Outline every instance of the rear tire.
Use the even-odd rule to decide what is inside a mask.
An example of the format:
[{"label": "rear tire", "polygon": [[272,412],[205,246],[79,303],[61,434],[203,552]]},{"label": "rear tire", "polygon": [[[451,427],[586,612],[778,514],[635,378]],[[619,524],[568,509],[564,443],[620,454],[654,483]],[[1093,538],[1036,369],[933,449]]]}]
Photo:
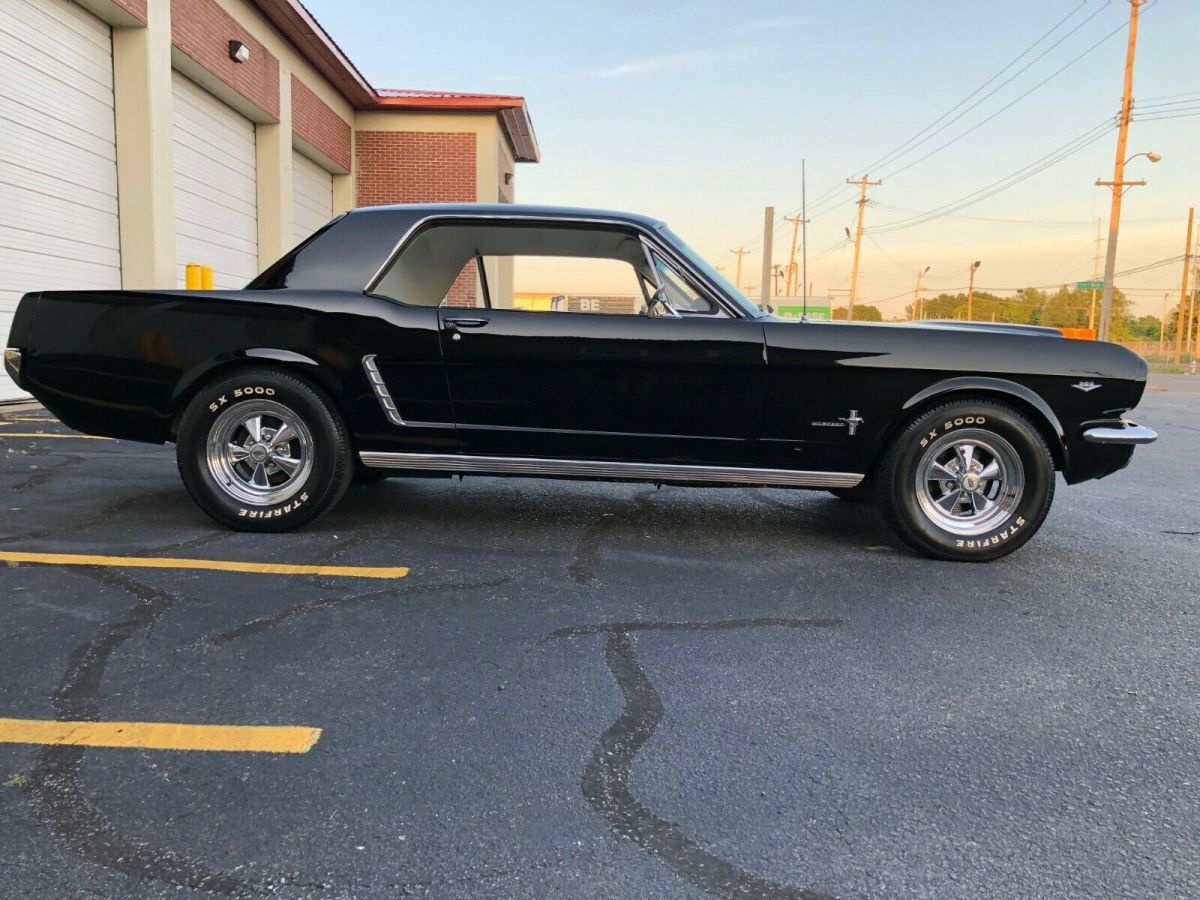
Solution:
[{"label": "rear tire", "polygon": [[989,561],[1019,550],[1037,531],[1047,516],[1055,489],[1055,470],[1052,458],[1039,432],[1023,414],[1003,403],[989,400],[967,399],[949,402],[925,412],[893,440],[880,464],[876,481],[879,507],[891,527],[904,542],[927,557],[955,561]]},{"label": "rear tire", "polygon": [[332,507],[344,495],[353,475],[350,440],[340,414],[327,399],[304,380],[274,369],[253,367],[215,381],[198,391],[183,415],[177,437],[177,462],[184,485],[197,506],[219,523],[241,531],[276,532],[289,530],[312,520]]}]

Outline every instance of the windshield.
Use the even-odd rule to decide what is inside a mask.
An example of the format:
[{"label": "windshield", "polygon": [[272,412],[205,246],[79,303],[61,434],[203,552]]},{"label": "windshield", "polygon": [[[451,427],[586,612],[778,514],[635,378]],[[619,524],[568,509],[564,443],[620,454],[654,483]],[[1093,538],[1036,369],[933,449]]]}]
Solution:
[{"label": "windshield", "polygon": [[669,243],[686,257],[688,261],[719,287],[737,305],[753,317],[761,317],[767,314],[758,305],[748,299],[720,273],[667,227],[663,224],[658,230]]}]

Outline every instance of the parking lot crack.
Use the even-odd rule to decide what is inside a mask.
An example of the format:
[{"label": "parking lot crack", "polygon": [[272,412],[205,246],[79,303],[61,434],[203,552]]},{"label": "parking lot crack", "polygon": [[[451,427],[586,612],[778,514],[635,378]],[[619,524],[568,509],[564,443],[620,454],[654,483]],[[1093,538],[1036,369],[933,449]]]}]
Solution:
[{"label": "parking lot crack", "polygon": [[339,610],[355,607],[384,597],[396,595],[404,596],[475,590],[498,587],[513,580],[511,575],[481,581],[425,584],[415,583],[351,595],[320,598],[296,604],[270,616],[263,617],[209,637],[203,642],[212,645],[222,645],[284,625],[311,613],[327,610]]},{"label": "parking lot crack", "polygon": [[717,622],[615,623],[559,629],[552,636],[606,635],[605,661],[625,700],[621,714],[599,737],[580,781],[585,800],[619,832],[663,862],[687,883],[726,900],[828,900],[825,894],[760,878],[715,855],[685,835],[679,826],[655,814],[634,795],[631,785],[632,771],[636,756],[662,723],[665,713],[661,698],[637,658],[632,634],[647,631],[715,631],[767,627],[804,628],[830,627],[842,624],[840,619],[771,619],[763,618]]},{"label": "parking lot crack", "polygon": [[662,491],[653,488],[638,493],[631,498],[620,501],[589,525],[581,534],[574,557],[567,567],[568,574],[578,584],[587,584],[594,580],[603,555],[604,543],[614,530],[632,520],[635,514],[647,507],[652,497]]},{"label": "parking lot crack", "polygon": [[42,485],[62,469],[85,462],[85,456],[71,454],[66,454],[57,462],[50,465],[33,467],[30,475],[25,481],[8,489],[15,493],[23,492],[28,489]]},{"label": "parking lot crack", "polygon": [[[92,863],[140,879],[149,879],[174,886],[228,895],[263,893],[261,887],[164,848],[155,847],[122,834],[85,798],[78,784],[78,772],[86,748],[66,745],[48,745],[39,754],[24,790],[38,816],[56,835]],[[111,655],[135,635],[150,630],[177,600],[174,596],[109,569],[91,568],[83,570],[103,585],[123,591],[137,599],[133,607],[119,620],[101,627],[97,634],[71,652],[63,678],[50,700],[58,720],[99,721],[99,691]]]}]

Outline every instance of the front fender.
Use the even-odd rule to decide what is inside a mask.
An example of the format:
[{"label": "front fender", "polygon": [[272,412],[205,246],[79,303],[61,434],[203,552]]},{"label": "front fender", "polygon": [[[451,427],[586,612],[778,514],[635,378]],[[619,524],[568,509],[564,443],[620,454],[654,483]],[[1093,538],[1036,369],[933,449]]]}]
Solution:
[{"label": "front fender", "polygon": [[1029,387],[1007,379],[984,376],[961,376],[942,380],[931,385],[911,396],[902,406],[905,411],[917,408],[942,396],[967,393],[982,393],[1006,395],[1021,401],[1021,405],[1036,413],[1034,424],[1040,428],[1059,469],[1066,471],[1069,467],[1066,433],[1060,420],[1046,401]]}]

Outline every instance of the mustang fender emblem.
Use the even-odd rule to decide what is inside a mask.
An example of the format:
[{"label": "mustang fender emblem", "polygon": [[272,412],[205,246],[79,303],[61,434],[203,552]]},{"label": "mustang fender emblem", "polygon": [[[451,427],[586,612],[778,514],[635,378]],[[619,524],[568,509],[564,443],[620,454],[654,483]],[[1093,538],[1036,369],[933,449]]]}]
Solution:
[{"label": "mustang fender emblem", "polygon": [[1086,393],[1100,388],[1102,385],[1093,381],[1082,381],[1072,385],[1074,388]]},{"label": "mustang fender emblem", "polygon": [[854,409],[849,416],[840,418],[839,421],[847,423],[848,429],[848,434],[852,436],[856,435],[857,427],[864,422],[863,418],[859,416],[858,410]]},{"label": "mustang fender emblem", "polygon": [[857,409],[851,411],[849,417],[841,417],[834,421],[814,421],[810,424],[815,427],[826,427],[835,428],[848,427],[848,435],[855,436],[859,425],[863,424],[865,420],[860,416]]}]

